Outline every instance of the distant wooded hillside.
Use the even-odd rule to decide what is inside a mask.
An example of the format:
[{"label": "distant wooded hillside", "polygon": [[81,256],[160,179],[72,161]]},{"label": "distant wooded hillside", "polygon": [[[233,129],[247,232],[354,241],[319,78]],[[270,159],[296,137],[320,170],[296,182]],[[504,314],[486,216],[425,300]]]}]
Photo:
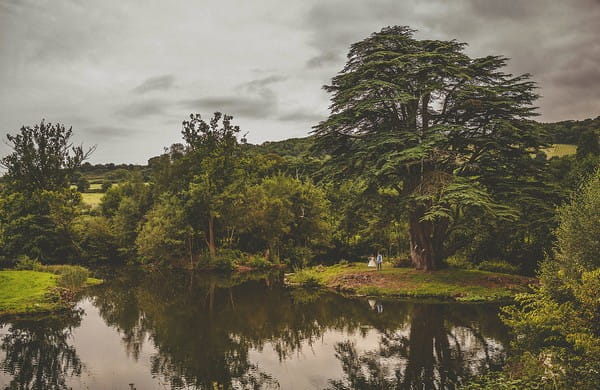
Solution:
[{"label": "distant wooded hillside", "polygon": [[581,135],[582,134],[588,131],[594,131],[600,134],[600,116],[593,119],[589,118],[582,121],[570,120],[552,123],[541,123],[541,125],[546,132],[551,136],[552,143],[559,144],[577,144]]},{"label": "distant wooded hillside", "polygon": [[[580,136],[588,130],[592,130],[600,133],[600,115],[594,119],[590,118],[583,120],[570,120],[551,123],[540,123],[550,138],[550,143],[555,144],[569,144],[560,146],[563,152],[557,151],[553,154],[555,147],[549,148],[549,157],[566,155],[574,153],[575,149],[573,145],[577,144]],[[301,158],[309,155],[313,140],[312,136],[298,138],[292,138],[279,141],[268,141],[261,144],[250,144],[248,145],[255,153],[272,154],[276,154],[285,157]],[[123,164],[115,164],[111,163],[94,165],[86,163],[81,166],[81,172],[89,181],[104,180],[118,181],[127,176],[127,172],[137,170],[142,171],[144,177],[149,166],[145,165]]]}]

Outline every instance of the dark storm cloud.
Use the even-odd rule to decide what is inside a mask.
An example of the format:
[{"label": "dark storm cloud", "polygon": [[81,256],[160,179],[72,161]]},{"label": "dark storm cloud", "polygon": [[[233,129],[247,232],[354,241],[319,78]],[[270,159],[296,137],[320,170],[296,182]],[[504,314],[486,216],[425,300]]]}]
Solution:
[{"label": "dark storm cloud", "polygon": [[136,94],[142,94],[156,90],[163,91],[170,89],[173,85],[175,79],[173,75],[165,75],[161,76],[153,77],[147,79],[142,83],[133,89],[132,92]]},{"label": "dark storm cloud", "polygon": [[[543,97],[538,103],[543,119],[551,121],[569,118],[582,118],[599,115],[600,107],[600,89],[592,86],[600,84],[600,22],[600,2],[596,0],[582,0],[569,2],[536,0],[523,1],[517,0],[490,1],[482,0],[463,0],[451,2],[406,0],[401,2],[394,0],[375,0],[367,2],[351,2],[342,0],[314,3],[304,19],[304,25],[310,33],[308,43],[317,53],[306,62],[307,69],[321,68],[338,72],[343,64],[343,58],[351,44],[388,25],[407,25],[418,30],[416,37],[422,39],[455,39],[469,44],[466,50],[472,56],[499,54],[510,58],[508,70],[514,74],[531,73],[541,88],[540,92]],[[591,112],[592,105],[598,108]],[[330,77],[336,73],[330,72]]]},{"label": "dark storm cloud", "polygon": [[163,100],[155,99],[153,100],[149,100],[131,103],[127,104],[120,108],[115,111],[115,115],[122,118],[132,119],[136,119],[151,116],[161,115],[165,113],[166,109],[169,105],[167,101]]}]

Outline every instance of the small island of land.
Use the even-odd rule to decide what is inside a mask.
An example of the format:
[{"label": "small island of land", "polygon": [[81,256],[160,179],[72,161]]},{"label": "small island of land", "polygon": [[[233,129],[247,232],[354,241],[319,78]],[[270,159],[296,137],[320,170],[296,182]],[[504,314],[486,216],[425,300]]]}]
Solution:
[{"label": "small island of land", "polygon": [[330,267],[318,266],[287,275],[286,282],[290,285],[313,287],[323,287],[356,295],[399,297],[433,298],[475,302],[480,301],[504,301],[511,300],[516,294],[528,291],[530,284],[536,283],[536,279],[522,276],[475,270],[466,270],[449,268],[431,272],[424,272],[409,268],[394,268],[390,266],[384,266],[383,270],[377,271],[362,263],[338,264]]}]

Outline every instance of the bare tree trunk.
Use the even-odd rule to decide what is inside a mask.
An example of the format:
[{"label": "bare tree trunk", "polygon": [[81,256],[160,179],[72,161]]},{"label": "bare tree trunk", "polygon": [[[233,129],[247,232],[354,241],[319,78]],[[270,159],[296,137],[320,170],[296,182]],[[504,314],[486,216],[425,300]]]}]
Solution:
[{"label": "bare tree trunk", "polygon": [[415,268],[421,270],[430,271],[440,269],[442,265],[443,253],[443,239],[445,234],[444,222],[440,222],[440,226],[428,221],[421,221],[425,211],[424,206],[419,206],[414,210],[410,212],[409,219],[410,257]]},{"label": "bare tree trunk", "polygon": [[209,216],[208,224],[209,234],[209,239],[208,243],[210,256],[211,258],[215,258],[216,254],[216,249],[214,239],[214,218],[211,214],[211,216]]},{"label": "bare tree trunk", "polygon": [[194,268],[193,254],[192,243],[192,238],[190,235],[188,238],[188,253],[190,261],[190,269],[193,270]]}]

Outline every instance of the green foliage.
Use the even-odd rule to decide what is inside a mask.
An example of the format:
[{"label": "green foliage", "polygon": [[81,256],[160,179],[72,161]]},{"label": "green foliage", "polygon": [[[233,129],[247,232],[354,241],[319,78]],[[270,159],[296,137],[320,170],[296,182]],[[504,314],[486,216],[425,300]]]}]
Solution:
[{"label": "green foliage", "polygon": [[532,103],[537,96],[528,75],[514,76],[501,72],[507,60],[499,55],[472,59],[463,52],[465,44],[453,41],[415,40],[411,28],[395,26],[386,28],[351,46],[346,65],[325,89],[332,94],[331,115],[315,127],[315,152],[331,154],[331,158],[325,162],[330,176],[344,180],[355,177],[365,182],[368,189],[395,191],[396,201],[409,215],[413,262],[418,268],[433,269],[440,267],[447,235],[472,213],[477,217],[505,218],[515,216],[492,192],[499,191],[496,184],[518,172],[522,176],[527,172],[532,153],[536,153],[541,145],[537,127],[528,118],[533,115]]},{"label": "green foliage", "polygon": [[552,123],[545,123],[541,124],[544,131],[550,135],[553,143],[570,144],[577,144],[582,134],[591,131],[598,131],[600,128],[600,116],[594,118],[590,118],[583,120],[569,120]]},{"label": "green foliage", "polygon": [[119,257],[119,239],[114,227],[111,223],[110,219],[103,216],[82,215],[75,219],[73,225],[74,234],[82,255],[82,260],[86,262],[95,262],[101,264],[118,261]]},{"label": "green foliage", "polygon": [[90,276],[89,270],[83,267],[79,266],[65,266],[59,271],[58,285],[62,287],[74,290],[78,289],[84,286]]},{"label": "green foliage", "polygon": [[472,379],[469,383],[459,388],[461,390],[531,390],[556,389],[555,383],[540,383],[539,376],[528,378],[512,378],[501,372],[494,372],[489,374]]},{"label": "green foliage", "polygon": [[453,268],[469,270],[469,269],[473,269],[474,267],[473,263],[467,260],[466,256],[462,253],[455,253],[455,254],[446,258],[446,264],[451,267]]},{"label": "green foliage", "polygon": [[298,271],[293,274],[293,283],[301,286],[305,288],[317,288],[322,286],[321,280],[310,271],[301,270],[303,271]]},{"label": "green foliage", "polygon": [[135,242],[142,225],[144,217],[153,205],[152,186],[146,184],[141,173],[136,170],[129,174],[129,179],[118,186],[111,187],[103,196],[100,205],[100,210],[103,216],[107,218],[111,226],[117,242],[118,248],[118,256],[123,259],[132,260],[136,257],[136,246]]},{"label": "green foliage", "polygon": [[90,184],[88,180],[86,178],[82,177],[81,177],[77,180],[77,184],[76,184],[78,192],[85,192],[90,188]]},{"label": "green foliage", "polygon": [[250,255],[245,261],[246,265],[254,269],[261,270],[267,269],[272,267],[273,265],[270,261],[262,256],[252,255]]},{"label": "green foliage", "polygon": [[588,155],[599,156],[600,154],[600,138],[597,131],[600,130],[600,125],[598,130],[593,130],[590,129],[582,132],[579,138],[577,146],[576,157],[577,159],[581,159],[587,157]]},{"label": "green foliage", "polygon": [[41,264],[38,260],[32,259],[25,255],[18,257],[17,261],[14,266],[14,269],[19,270],[35,270],[41,266]]},{"label": "green foliage", "polygon": [[519,267],[504,261],[486,261],[488,260],[482,262],[477,265],[477,269],[484,271],[488,271],[493,272],[511,274],[519,274]]},{"label": "green foliage", "polygon": [[8,145],[12,148],[12,153],[1,159],[0,164],[7,170],[5,177],[10,184],[11,190],[31,192],[36,191],[58,191],[68,188],[75,171],[94,149],[84,151],[82,147],[71,147],[72,128],[67,129],[64,125],[47,123],[43,119],[39,125],[22,127],[17,135],[7,134]]},{"label": "green foliage", "polygon": [[224,272],[230,272],[234,270],[235,266],[235,259],[226,256],[217,255],[209,258],[209,267],[217,271]]},{"label": "green foliage", "polygon": [[309,182],[305,182],[283,175],[264,178],[260,183],[247,188],[237,210],[240,222],[240,229],[244,234],[244,239],[252,242],[263,243],[262,247],[251,249],[258,250],[268,250],[270,256],[274,259],[281,258],[287,264],[294,266],[304,266],[312,259],[313,255],[311,248],[317,249],[326,245],[331,227],[327,217],[328,205],[323,191]]},{"label": "green foliage", "polygon": [[55,263],[73,260],[77,254],[76,246],[73,237],[73,223],[82,197],[76,190],[64,189],[60,191],[38,191],[31,193],[20,192],[4,193],[0,196],[0,250],[6,259],[15,259],[22,254],[46,263]]},{"label": "green foliage", "polygon": [[176,261],[182,261],[186,256],[188,260],[193,262],[193,230],[187,221],[184,202],[173,195],[168,194],[164,194],[149,212],[145,215],[145,221],[140,230],[135,242],[138,253],[141,257],[142,262],[163,263],[167,264]]},{"label": "green foliage", "polygon": [[108,191],[112,186],[112,183],[109,181],[104,181],[101,186],[101,192],[104,193]]},{"label": "green foliage", "polygon": [[540,272],[540,285],[534,293],[518,296],[518,306],[506,308],[504,320],[513,330],[516,335],[515,348],[517,354],[515,358],[517,368],[527,357],[527,353],[544,357],[555,369],[559,388],[596,389],[598,374],[600,370],[600,279],[600,209],[600,168],[595,173],[573,197],[570,203],[559,210],[560,224],[556,231],[557,243],[554,253],[544,263]]}]

